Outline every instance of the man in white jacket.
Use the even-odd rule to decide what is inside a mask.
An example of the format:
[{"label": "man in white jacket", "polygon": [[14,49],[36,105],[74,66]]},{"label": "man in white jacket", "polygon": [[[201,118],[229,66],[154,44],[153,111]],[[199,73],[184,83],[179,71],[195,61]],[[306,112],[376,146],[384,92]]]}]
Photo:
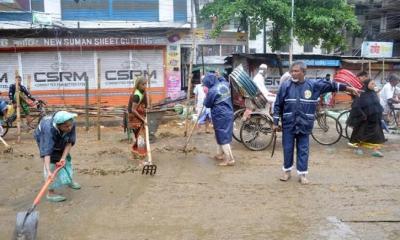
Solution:
[{"label": "man in white jacket", "polygon": [[255,77],[254,76],[253,81],[256,85],[260,91],[268,101],[268,108],[266,105],[266,107],[269,113],[270,106],[273,106],[275,101],[276,96],[277,95],[272,93],[266,88],[265,83],[265,78],[267,75],[267,70],[268,68],[266,64],[262,64],[259,66],[259,70]]}]

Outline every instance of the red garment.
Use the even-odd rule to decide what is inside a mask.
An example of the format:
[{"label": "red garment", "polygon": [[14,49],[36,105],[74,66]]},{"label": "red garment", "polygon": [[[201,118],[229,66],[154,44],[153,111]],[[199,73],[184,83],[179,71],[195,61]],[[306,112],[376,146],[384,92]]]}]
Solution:
[{"label": "red garment", "polygon": [[[136,155],[138,155],[144,158],[147,154],[146,144],[144,142],[143,146],[138,146],[138,139],[140,135],[144,140],[145,138],[145,134],[143,121],[139,118],[133,113],[129,113],[128,116],[128,127],[133,130],[134,135],[135,137],[135,141],[132,146],[131,152]],[[146,117],[146,110],[145,112],[146,102],[144,97],[143,100],[136,105],[136,110],[139,114],[141,116],[144,118]],[[133,94],[131,96],[129,101],[133,101],[134,92],[133,90]],[[129,103],[130,107],[133,104]]]},{"label": "red garment", "polygon": [[351,71],[344,69],[342,69],[338,71],[334,78],[335,81],[338,82],[347,84],[351,86],[360,90],[363,88],[363,84],[360,81],[356,75],[354,75]]}]

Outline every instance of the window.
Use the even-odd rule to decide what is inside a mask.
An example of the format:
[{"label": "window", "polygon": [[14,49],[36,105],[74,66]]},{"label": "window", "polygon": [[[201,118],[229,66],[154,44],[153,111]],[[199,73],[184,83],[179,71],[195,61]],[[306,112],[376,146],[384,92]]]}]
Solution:
[{"label": "window", "polygon": [[202,50],[203,56],[220,56],[220,45],[200,45],[198,46],[200,55]]},{"label": "window", "polygon": [[256,24],[251,24],[250,27],[250,33],[249,40],[256,40],[257,35],[261,32],[257,29],[257,28]]},{"label": "window", "polygon": [[222,45],[221,54],[223,56],[227,56],[234,53],[243,53],[243,46],[241,45]]},{"label": "window", "polygon": [[288,44],[284,46],[283,46],[278,50],[281,52],[289,52],[290,45]]},{"label": "window", "polygon": [[313,45],[306,43],[305,43],[303,47],[304,54],[305,53],[312,53],[313,51]]},{"label": "window", "polygon": [[61,0],[62,18],[64,20],[112,20],[135,21],[159,21],[159,0],[88,0],[76,2],[71,0]]},{"label": "window", "polygon": [[189,20],[187,16],[187,0],[173,0],[174,16],[174,22],[189,22]]}]

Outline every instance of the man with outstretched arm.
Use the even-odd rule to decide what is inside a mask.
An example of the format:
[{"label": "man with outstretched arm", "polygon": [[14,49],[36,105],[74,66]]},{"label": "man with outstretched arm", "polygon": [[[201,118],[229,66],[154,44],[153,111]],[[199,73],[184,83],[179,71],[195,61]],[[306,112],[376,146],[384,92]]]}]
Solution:
[{"label": "man with outstretched arm", "polygon": [[285,181],[289,180],[291,176],[291,171],[293,167],[294,149],[296,143],[297,157],[296,167],[298,175],[300,176],[299,180],[301,184],[308,184],[309,182],[306,176],[308,172],[309,144],[309,136],[312,130],[315,118],[315,115],[320,95],[328,92],[347,91],[358,96],[358,91],[354,88],[339,83],[326,81],[322,79],[318,80],[314,79],[305,79],[306,67],[305,63],[301,61],[296,61],[290,67],[291,79],[282,83],[278,92],[274,107],[274,132],[278,129],[279,120],[282,119],[282,141],[284,154],[283,174],[280,180]]}]

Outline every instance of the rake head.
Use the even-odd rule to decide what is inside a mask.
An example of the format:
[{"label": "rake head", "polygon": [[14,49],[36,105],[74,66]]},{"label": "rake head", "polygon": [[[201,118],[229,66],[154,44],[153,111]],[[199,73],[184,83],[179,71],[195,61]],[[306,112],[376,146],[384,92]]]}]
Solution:
[{"label": "rake head", "polygon": [[3,153],[13,153],[13,148],[11,147],[7,147],[4,151],[3,149]]},{"label": "rake head", "polygon": [[144,165],[142,170],[142,174],[151,175],[155,175],[157,170],[157,166],[156,165],[151,163],[148,163]]}]

